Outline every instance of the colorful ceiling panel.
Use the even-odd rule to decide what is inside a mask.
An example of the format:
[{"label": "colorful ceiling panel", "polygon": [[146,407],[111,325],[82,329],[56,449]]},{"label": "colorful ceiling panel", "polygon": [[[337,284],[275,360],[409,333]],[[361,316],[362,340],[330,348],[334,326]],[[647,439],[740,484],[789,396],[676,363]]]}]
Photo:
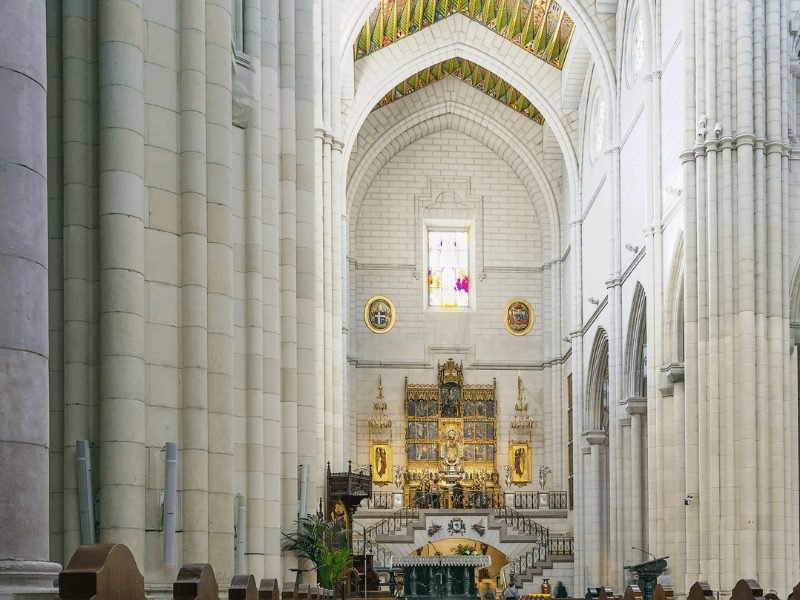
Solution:
[{"label": "colorful ceiling panel", "polygon": [[562,68],[567,55],[575,23],[554,0],[380,0],[380,4],[371,15],[361,30],[354,46],[354,55],[357,60],[390,44],[454,14],[462,14],[494,31],[541,59],[558,68]]},{"label": "colorful ceiling panel", "polygon": [[376,108],[385,106],[402,97],[406,96],[448,76],[455,76],[502,103],[540,124],[544,123],[544,117],[524,95],[504,80],[479,65],[461,58],[454,58],[425,69],[404,81],[390,91],[385,97],[381,99]]}]

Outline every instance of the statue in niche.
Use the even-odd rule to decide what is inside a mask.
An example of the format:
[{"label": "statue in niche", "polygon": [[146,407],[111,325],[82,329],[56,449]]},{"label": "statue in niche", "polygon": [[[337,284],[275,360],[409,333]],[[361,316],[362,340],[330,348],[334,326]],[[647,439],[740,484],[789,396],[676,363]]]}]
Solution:
[{"label": "statue in niche", "polygon": [[447,433],[442,454],[445,463],[450,466],[458,464],[460,456],[459,437],[455,430],[450,429]]}]

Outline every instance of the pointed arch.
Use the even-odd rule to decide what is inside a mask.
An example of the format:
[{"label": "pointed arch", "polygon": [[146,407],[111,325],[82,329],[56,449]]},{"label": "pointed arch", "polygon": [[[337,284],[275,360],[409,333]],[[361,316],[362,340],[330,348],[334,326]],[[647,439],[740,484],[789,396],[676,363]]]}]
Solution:
[{"label": "pointed arch", "polygon": [[608,414],[609,348],[608,335],[605,329],[601,327],[596,332],[590,355],[588,368],[586,390],[586,401],[584,407],[584,431],[608,431]]},{"label": "pointed arch", "polygon": [[683,362],[684,358],[684,238],[682,230],[678,235],[672,261],[667,291],[667,309],[664,315],[664,328],[665,336],[663,349],[665,358],[670,362]]},{"label": "pointed arch", "polygon": [[625,367],[625,388],[624,393],[625,397],[647,398],[647,338],[646,315],[646,296],[644,288],[641,283],[637,282],[635,287],[628,325],[626,344]]}]

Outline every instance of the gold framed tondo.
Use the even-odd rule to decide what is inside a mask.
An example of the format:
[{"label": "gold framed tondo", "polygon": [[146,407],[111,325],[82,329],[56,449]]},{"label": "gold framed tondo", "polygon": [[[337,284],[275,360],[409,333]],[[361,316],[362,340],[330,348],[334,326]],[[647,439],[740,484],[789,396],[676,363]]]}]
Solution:
[{"label": "gold framed tondo", "polygon": [[513,298],[506,303],[503,314],[504,324],[508,332],[514,335],[520,336],[528,334],[534,325],[534,314],[531,304],[523,298]]},{"label": "gold framed tondo", "polygon": [[518,485],[526,484],[531,482],[531,457],[530,446],[526,443],[511,443],[509,453],[509,465],[511,468],[511,483]]},{"label": "gold framed tondo", "polygon": [[388,297],[382,296],[374,296],[366,302],[364,310],[364,319],[367,326],[372,332],[380,334],[386,333],[391,330],[395,323],[396,314],[394,304]]},{"label": "gold framed tondo", "polygon": [[370,448],[370,462],[372,470],[373,483],[380,485],[385,485],[391,482],[393,477],[392,458],[392,454],[391,447],[387,444],[373,444]]}]

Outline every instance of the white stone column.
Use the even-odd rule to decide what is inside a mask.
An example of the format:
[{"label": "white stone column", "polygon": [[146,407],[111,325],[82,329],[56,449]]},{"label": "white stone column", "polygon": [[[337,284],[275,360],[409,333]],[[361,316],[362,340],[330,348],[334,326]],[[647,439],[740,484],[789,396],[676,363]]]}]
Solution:
[{"label": "white stone column", "polygon": [[97,354],[98,308],[96,300],[98,275],[96,257],[91,250],[97,243],[97,175],[96,171],[97,117],[96,107],[97,89],[93,82],[96,72],[96,46],[93,39],[93,14],[89,7],[79,0],[65,0],[61,5],[63,24],[63,115],[66,126],[62,127],[64,151],[63,207],[64,329],[64,393],[58,399],[63,405],[64,416],[63,431],[63,536],[62,555],[67,560],[81,543],[75,453],[76,440],[93,438],[97,432],[90,424],[96,420],[97,396]]},{"label": "white stone column", "polygon": [[99,79],[99,218],[100,238],[99,253],[101,297],[100,302],[100,421],[101,541],[127,544],[138,564],[144,564],[145,492],[146,459],[145,446],[145,321],[144,250],[144,135],[143,54],[144,32],[141,0],[109,0],[98,5]]},{"label": "white stone column", "polygon": [[264,571],[268,574],[279,574],[281,569],[280,533],[282,524],[281,505],[281,448],[282,440],[281,417],[281,337],[280,276],[280,140],[279,99],[278,3],[273,0],[262,0],[261,39],[262,176],[263,218],[263,302],[264,324],[263,336],[264,384],[264,499]]},{"label": "white stone column", "polygon": [[233,394],[233,325],[232,280],[233,275],[231,177],[232,145],[231,0],[206,0],[206,148],[208,237],[207,242],[208,270],[208,427],[209,445],[208,460],[209,560],[219,581],[229,581],[233,573],[233,526],[234,522],[232,414]]},{"label": "white stone column", "polygon": [[345,204],[345,194],[342,151],[344,146],[337,138],[332,141],[332,189],[331,193],[332,203],[331,261],[332,265],[332,332],[333,348],[332,352],[333,370],[332,376],[333,398],[333,449],[332,464],[334,469],[343,468],[345,459],[349,454],[350,439],[345,434],[349,425],[344,418],[348,412],[345,405],[349,398],[346,385],[346,371],[349,367],[347,363],[347,339],[344,333],[345,312],[348,306],[345,300],[345,279],[347,255],[345,234],[346,230],[346,220],[343,213]]},{"label": "white stone column", "polygon": [[[280,100],[280,299],[281,321],[281,418],[282,458],[281,509],[283,530],[291,527],[297,517],[298,415],[297,328],[297,234],[296,143],[295,64],[295,0],[279,0]],[[292,556],[283,556],[283,582],[294,581],[290,568],[296,567],[296,558]]]},{"label": "white stone column", "polygon": [[633,546],[647,550],[644,546],[645,537],[644,532],[645,521],[644,516],[644,478],[645,460],[644,437],[646,432],[643,426],[647,409],[647,399],[628,398],[625,409],[630,417],[630,486],[627,494],[626,511],[630,525],[631,539],[624,541],[625,547]]},{"label": "white stone column", "polygon": [[591,431],[583,434],[589,450],[589,464],[588,471],[585,475],[585,484],[583,490],[584,529],[583,538],[587,548],[584,566],[587,584],[591,586],[601,585],[607,576],[609,519],[608,486],[606,470],[609,434],[604,431]]},{"label": "white stone column", "polygon": [[297,349],[298,459],[301,464],[307,464],[311,468],[307,512],[315,513],[317,483],[322,479],[322,472],[318,463],[316,429],[317,416],[316,371],[316,341],[315,232],[314,121],[313,8],[312,0],[295,0],[295,72],[297,208]]},{"label": "white stone column", "polygon": [[180,471],[182,478],[182,560],[186,562],[208,562],[208,442],[208,352],[207,325],[208,302],[207,295],[208,273],[207,240],[208,230],[206,200],[206,48],[205,31],[206,25],[205,0],[186,0],[181,6],[180,66],[181,208],[181,319],[181,344],[182,350]]},{"label": "white stone column", "polygon": [[49,588],[60,566],[48,562],[48,284],[46,134],[45,6],[43,2],[0,2],[0,132],[0,216],[0,305],[4,307],[0,317],[0,458],[0,532],[0,599]]},{"label": "white stone column", "polygon": [[[63,260],[49,261],[48,267],[49,291],[49,332],[50,460],[49,533],[50,559],[63,563],[64,516],[64,402],[64,273]],[[64,161],[63,134],[63,23],[60,0],[48,0],[47,4],[47,54],[50,58],[47,67],[48,106],[47,111],[47,185],[48,243],[51,255],[63,257],[63,165]]]}]

